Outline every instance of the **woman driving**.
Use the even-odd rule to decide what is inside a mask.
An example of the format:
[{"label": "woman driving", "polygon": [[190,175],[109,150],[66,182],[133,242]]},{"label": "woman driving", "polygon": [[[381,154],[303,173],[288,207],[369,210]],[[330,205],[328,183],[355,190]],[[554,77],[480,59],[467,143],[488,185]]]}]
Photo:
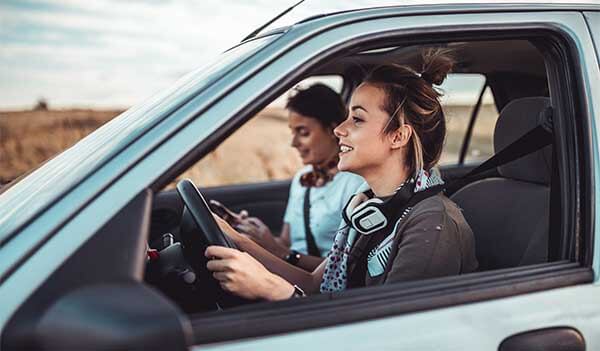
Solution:
[{"label": "woman driving", "polygon": [[281,300],[306,293],[341,291],[348,288],[392,283],[472,272],[477,268],[473,235],[459,208],[440,191],[442,180],[437,172],[432,169],[440,158],[446,131],[445,119],[439,99],[441,94],[433,87],[442,83],[453,64],[451,57],[444,50],[429,50],[423,53],[422,68],[417,71],[400,65],[386,65],[374,69],[352,95],[347,119],[334,130],[340,145],[338,169],[360,175],[367,181],[367,187],[350,198],[342,212],[343,219],[327,259],[311,272],[299,269],[274,256],[217,218],[220,228],[234,240],[239,250],[210,245],[204,253],[210,259],[206,266],[225,290],[249,299]]}]

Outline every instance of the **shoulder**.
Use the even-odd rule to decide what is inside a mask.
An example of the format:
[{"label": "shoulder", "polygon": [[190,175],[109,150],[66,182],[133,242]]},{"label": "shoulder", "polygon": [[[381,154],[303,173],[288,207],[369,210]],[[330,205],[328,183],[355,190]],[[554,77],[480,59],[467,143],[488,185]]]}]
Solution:
[{"label": "shoulder", "polygon": [[468,225],[465,220],[460,209],[454,202],[441,193],[430,197],[421,201],[413,207],[406,220],[405,224],[408,226],[416,225],[429,227],[435,225],[444,225],[445,228],[450,229],[459,229],[459,230]]},{"label": "shoulder", "polygon": [[302,167],[294,174],[293,178],[293,182],[299,182],[299,179],[303,174],[311,172],[313,169],[312,165],[306,165]]},{"label": "shoulder", "polygon": [[312,171],[312,165],[306,165],[299,169],[294,175],[292,179],[291,185],[292,187],[299,186],[300,186],[300,177],[303,175]]}]

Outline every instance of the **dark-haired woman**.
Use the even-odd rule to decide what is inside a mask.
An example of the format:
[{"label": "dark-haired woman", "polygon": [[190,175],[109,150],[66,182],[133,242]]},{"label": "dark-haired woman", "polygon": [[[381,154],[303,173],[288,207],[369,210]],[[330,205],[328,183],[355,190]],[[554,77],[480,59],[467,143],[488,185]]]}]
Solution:
[{"label": "dark-haired woman", "polygon": [[[347,200],[365,181],[360,176],[347,172],[339,172],[337,167],[339,149],[338,140],[333,131],[346,117],[346,108],[339,94],[324,84],[315,84],[307,88],[298,90],[287,101],[286,108],[289,113],[289,127],[292,133],[291,146],[297,150],[305,166],[296,173],[292,180],[282,231],[279,237],[274,237],[269,229],[260,219],[253,217],[246,218],[236,229],[250,236],[254,241],[273,254],[302,269],[313,271],[323,260],[331,246],[339,224],[341,210]],[[305,223],[304,201],[308,201],[308,223]],[[305,231],[308,224],[310,232]]]},{"label": "dark-haired woman", "polygon": [[472,232],[457,206],[440,192],[433,192],[443,181],[432,169],[439,159],[445,136],[445,120],[439,100],[440,93],[433,87],[442,83],[453,64],[452,59],[442,50],[424,52],[422,68],[416,71],[404,66],[389,65],[376,68],[355,91],[351,99],[348,119],[335,129],[341,146],[339,169],[362,175],[369,187],[351,198],[344,210],[344,218],[328,258],[311,273],[297,269],[274,257],[240,235],[220,220],[221,229],[234,239],[241,251],[213,246],[206,248],[205,256],[215,258],[206,265],[224,289],[247,298],[279,300],[306,293],[340,291],[352,287],[376,285],[468,273],[477,269]]}]

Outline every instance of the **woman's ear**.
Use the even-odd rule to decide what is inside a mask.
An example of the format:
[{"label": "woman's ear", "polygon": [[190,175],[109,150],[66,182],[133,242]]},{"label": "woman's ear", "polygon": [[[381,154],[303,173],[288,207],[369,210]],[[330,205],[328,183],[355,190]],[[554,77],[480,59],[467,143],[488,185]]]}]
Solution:
[{"label": "woman's ear", "polygon": [[413,132],[413,130],[411,126],[405,123],[397,129],[397,130],[390,134],[391,140],[391,149],[397,149],[405,147],[409,142]]}]

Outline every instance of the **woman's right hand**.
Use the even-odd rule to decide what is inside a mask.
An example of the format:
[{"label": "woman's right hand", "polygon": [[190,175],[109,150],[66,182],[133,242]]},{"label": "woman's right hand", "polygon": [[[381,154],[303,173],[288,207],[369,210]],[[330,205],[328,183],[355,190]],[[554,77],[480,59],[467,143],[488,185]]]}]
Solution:
[{"label": "woman's right hand", "polygon": [[218,280],[223,289],[239,296],[249,299],[263,299],[271,301],[282,300],[290,298],[294,292],[294,286],[282,278],[270,272],[259,262],[247,253],[234,249],[217,246],[209,246],[205,252],[205,256],[210,259],[207,264],[207,269],[213,273],[213,277]]}]

